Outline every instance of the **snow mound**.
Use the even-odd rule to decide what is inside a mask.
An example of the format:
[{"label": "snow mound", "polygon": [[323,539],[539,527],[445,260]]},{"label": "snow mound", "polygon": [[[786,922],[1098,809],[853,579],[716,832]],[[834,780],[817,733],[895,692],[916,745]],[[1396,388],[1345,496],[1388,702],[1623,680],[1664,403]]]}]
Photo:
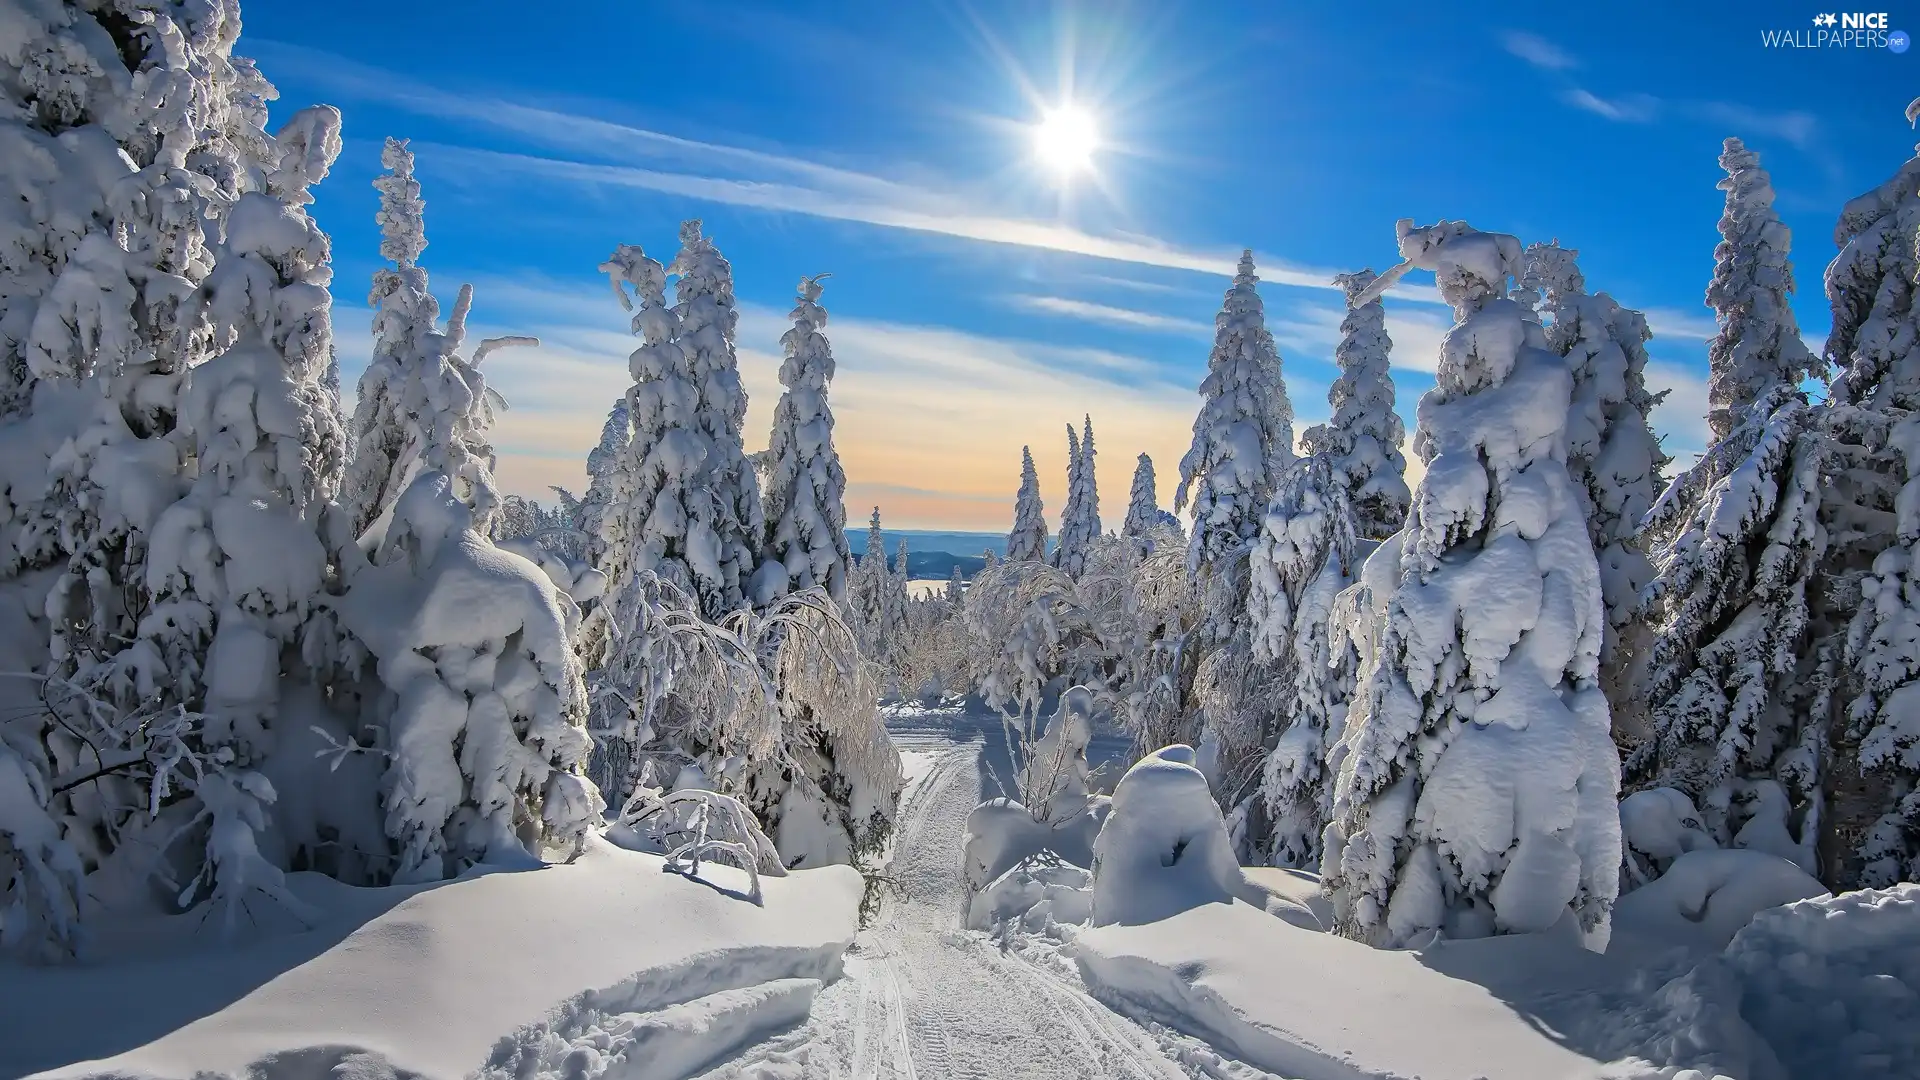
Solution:
[{"label": "snow mound", "polygon": [[1096,927],[1077,935],[1073,952],[1083,980],[1097,1000],[1141,1022],[1168,1025],[1254,1067],[1279,1076],[1358,1080],[1386,1077],[1425,1080],[1568,1080],[1636,1075],[1608,1070],[1609,1055],[1576,1043],[1568,1031],[1580,1013],[1596,1010],[1598,993],[1611,982],[1627,982],[1607,960],[1566,940],[1517,936],[1445,943],[1434,955],[1376,949],[1338,936],[1301,930],[1243,904],[1214,904],[1190,909],[1151,925]]},{"label": "snow mound", "polygon": [[1755,1029],[1764,1033],[1782,1062],[1795,1077],[1911,1077],[1920,1059],[1920,885],[1908,883],[1883,890],[1867,890],[1805,900],[1764,912],[1733,938],[1725,953],[1725,964],[1744,981],[1743,1012]]},{"label": "snow mound", "polygon": [[1636,792],[1621,800],[1619,808],[1629,876],[1643,882],[1657,876],[1686,852],[1717,847],[1691,800],[1678,789],[1660,787]]},{"label": "snow mound", "polygon": [[82,967],[7,970],[0,977],[0,1010],[9,1036],[0,1042],[0,1076],[301,1079],[305,1076],[465,1078],[507,1054],[527,1063],[525,1076],[598,1076],[633,1046],[647,1076],[684,1075],[802,1014],[820,980],[832,979],[856,930],[862,881],[850,868],[834,867],[763,880],[764,904],[745,904],[746,875],[728,867],[708,866],[699,882],[662,871],[662,860],[595,840],[576,863],[525,872],[479,872],[439,885],[356,890],[313,874],[289,875],[289,886],[326,915],[312,932],[272,936],[220,952],[198,951]]},{"label": "snow mound", "polygon": [[1026,930],[1044,930],[1050,923],[1077,924],[1088,922],[1092,915],[1092,874],[1084,868],[1069,863],[1049,851],[1023,858],[970,899],[967,928],[990,932],[1014,919]]},{"label": "snow mound", "polygon": [[1152,923],[1201,905],[1232,902],[1236,897],[1263,908],[1267,895],[1247,881],[1240,869],[1227,828],[1203,773],[1195,766],[1193,749],[1181,744],[1157,750],[1131,767],[1116,786],[1111,811],[1093,846],[1093,925]]},{"label": "snow mound", "polygon": [[1026,860],[1049,853],[1068,865],[1083,867],[1092,864],[1094,844],[1109,811],[1109,799],[1097,796],[1089,798],[1087,811],[1072,818],[1051,824],[1038,821],[1024,805],[1001,797],[981,803],[969,814],[962,843],[963,879],[970,896],[978,894]]},{"label": "snow mound", "polygon": [[1829,896],[1826,889],[1792,862],[1772,854],[1747,850],[1701,849],[1681,853],[1661,877],[1619,898],[1613,912],[1617,932],[1667,944],[1683,944],[1713,950],[1723,948],[1762,911],[1798,901]]}]

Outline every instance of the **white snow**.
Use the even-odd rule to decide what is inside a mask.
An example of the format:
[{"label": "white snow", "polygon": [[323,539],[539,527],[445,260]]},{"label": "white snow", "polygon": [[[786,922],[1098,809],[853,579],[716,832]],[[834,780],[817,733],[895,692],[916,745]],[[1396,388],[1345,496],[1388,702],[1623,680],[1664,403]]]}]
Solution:
[{"label": "white snow", "polygon": [[1115,787],[1112,808],[1093,846],[1093,923],[1132,925],[1159,921],[1197,906],[1242,901],[1259,905],[1265,898],[1242,874],[1219,809],[1189,747],[1177,745],[1156,751],[1131,767]]},{"label": "white snow", "polygon": [[[569,1071],[568,1057],[663,1054],[689,1068],[721,1058],[770,1027],[794,1023],[812,989],[839,972],[841,953],[854,934],[861,881],[850,869],[829,868],[766,881],[763,907],[741,900],[744,874],[709,864],[699,881],[661,872],[662,859],[595,842],[576,864],[525,871],[476,873],[439,886],[352,889],[309,873],[288,879],[301,898],[325,913],[316,929],[301,934],[267,933],[222,952],[188,948],[87,967],[9,970],[0,983],[9,1036],[0,1042],[0,1073],[69,1077],[286,1077],[331,1076],[455,1078],[476,1074],[548,1077],[599,1075]],[[191,931],[194,915],[145,926],[148,942]]]}]

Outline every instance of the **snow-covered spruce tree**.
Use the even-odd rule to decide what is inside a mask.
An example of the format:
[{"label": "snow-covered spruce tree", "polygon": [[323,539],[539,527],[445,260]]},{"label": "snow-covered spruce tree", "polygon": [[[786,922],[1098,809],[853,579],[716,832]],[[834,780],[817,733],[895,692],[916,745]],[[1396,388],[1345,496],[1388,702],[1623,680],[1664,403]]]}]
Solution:
[{"label": "snow-covered spruce tree", "polygon": [[623,518],[612,510],[620,465],[632,433],[626,396],[622,395],[612,406],[604,423],[600,440],[588,454],[586,465],[588,486],[580,501],[573,526],[586,534],[587,555],[598,561],[610,547],[621,546]]},{"label": "snow-covered spruce tree", "polygon": [[1328,745],[1343,727],[1354,684],[1351,649],[1329,629],[1333,600],[1351,581],[1357,558],[1356,514],[1349,501],[1349,476],[1331,455],[1317,454],[1300,460],[1284,476],[1265,517],[1262,535],[1252,550],[1249,615],[1253,623],[1253,656],[1257,662],[1273,666],[1281,675],[1279,713],[1286,723],[1264,764],[1260,790],[1270,827],[1264,854],[1272,865],[1317,869],[1321,839],[1333,801],[1325,766]]},{"label": "snow-covered spruce tree", "polygon": [[1664,488],[1660,472],[1669,461],[1647,419],[1664,394],[1649,393],[1645,383],[1646,342],[1652,335],[1641,313],[1620,307],[1608,294],[1588,294],[1575,260],[1578,252],[1555,244],[1527,248],[1527,277],[1544,290],[1549,346],[1566,358],[1575,380],[1567,432],[1569,470],[1584,504],[1589,530],[1600,566],[1607,625],[1601,657],[1602,682],[1616,729],[1639,735],[1644,727],[1644,708],[1633,682],[1633,662],[1645,653],[1649,637],[1640,595],[1653,578],[1653,565],[1639,536],[1641,523]]},{"label": "snow-covered spruce tree", "polygon": [[1668,485],[1646,520],[1656,573],[1644,596],[1652,638],[1640,684],[1652,732],[1628,754],[1627,773],[1633,787],[1675,787],[1692,800],[1716,843],[1771,850],[1814,872],[1823,820],[1830,705],[1840,644],[1818,621],[1820,565],[1828,558],[1829,535],[1820,513],[1830,454],[1820,411],[1809,406],[1800,385],[1825,368],[1801,343],[1787,298],[1792,290],[1788,231],[1772,210],[1772,187],[1756,156],[1730,138],[1721,157],[1727,201],[1707,302],[1716,310],[1720,330],[1710,346],[1709,420],[1716,439],[1702,459]]},{"label": "snow-covered spruce tree", "polygon": [[352,432],[352,450],[341,492],[341,503],[351,522],[354,536],[367,550],[378,547],[388,514],[416,476],[435,471],[448,475],[477,516],[478,527],[487,533],[498,504],[491,477],[493,454],[487,438],[498,396],[489,392],[478,369],[488,354],[503,346],[538,346],[531,336],[483,340],[468,358],[463,352],[473,288],[463,284],[444,330],[436,325],[440,306],[428,290],[428,274],[417,262],[426,245],[420,184],[412,177],[413,156],[402,140],[388,139],[381,158],[391,172],[374,181],[382,200],[376,219],[382,230],[382,254],[396,265],[376,271],[369,302],[376,308],[374,354],[360,381]]},{"label": "snow-covered spruce tree", "polygon": [[[1181,481],[1176,494],[1176,513],[1192,502],[1195,528],[1189,542],[1189,568],[1206,576],[1216,576],[1244,557],[1248,546],[1259,534],[1261,519],[1272,494],[1273,477],[1293,458],[1291,418],[1276,347],[1264,321],[1251,250],[1244,252],[1216,323],[1216,337],[1200,392],[1203,402],[1193,428],[1193,441],[1180,466]],[[1244,594],[1229,593],[1207,614],[1215,637],[1224,638],[1239,617]]]},{"label": "snow-covered spruce tree", "polygon": [[[0,667],[12,672],[50,670],[49,589],[59,582],[67,592],[59,610],[89,618],[69,627],[60,667],[116,682],[115,708],[166,686],[165,671],[118,661],[145,613],[144,560],[152,519],[182,489],[180,453],[170,440],[183,373],[218,345],[199,323],[195,291],[213,266],[220,221],[241,189],[269,165],[264,132],[237,132],[265,112],[254,106],[267,84],[229,56],[239,27],[226,8],[158,8],[141,23],[79,3],[8,4],[0,60],[0,157],[4,162],[6,242],[0,246],[0,606],[23,614],[0,639]],[[40,708],[26,679],[0,679],[0,780],[7,806],[0,821],[0,942],[42,956],[68,955],[78,947],[82,879],[117,849],[121,822],[144,818],[153,771],[145,756],[94,782],[56,792],[52,780],[83,762],[87,746],[55,723],[53,702]],[[68,696],[94,704],[92,684]]]},{"label": "snow-covered spruce tree", "polygon": [[1405,435],[1403,422],[1394,410],[1395,388],[1389,370],[1390,339],[1385,328],[1384,304],[1377,298],[1356,306],[1354,302],[1377,278],[1370,269],[1333,278],[1346,296],[1349,309],[1341,325],[1341,339],[1334,352],[1340,373],[1327,394],[1333,412],[1328,423],[1310,428],[1302,435],[1302,449],[1308,455],[1326,455],[1335,471],[1344,478],[1355,517],[1354,527],[1359,537],[1378,539],[1395,533],[1405,521],[1410,495],[1405,479],[1405,461],[1400,446]]},{"label": "snow-covered spruce tree", "polygon": [[1085,420],[1084,434],[1077,437],[1070,424],[1067,429],[1069,447],[1068,496],[1062,515],[1059,539],[1053,555],[1053,563],[1076,578],[1085,571],[1088,549],[1101,534],[1098,512],[1098,497],[1095,471],[1093,435],[1089,416]]},{"label": "snow-covered spruce tree", "polygon": [[889,600],[892,585],[887,567],[880,509],[876,506],[872,512],[864,548],[850,575],[846,596],[842,602],[865,656],[871,661],[884,667],[889,661],[893,645],[890,635]]},{"label": "snow-covered spruce tree", "polygon": [[945,590],[944,598],[947,603],[957,608],[964,602],[965,580],[961,567],[956,563],[952,571]]},{"label": "snow-covered spruce tree", "polygon": [[1884,184],[1846,204],[1835,236],[1840,252],[1827,269],[1825,284],[1834,315],[1826,354],[1839,369],[1826,410],[1831,454],[1823,512],[1829,535],[1830,623],[1850,617],[1843,654],[1847,674],[1838,687],[1840,704],[1831,735],[1829,836],[1821,876],[1833,887],[1883,887],[1899,880],[1920,880],[1920,717],[1913,706],[1920,675],[1920,459],[1920,308],[1915,305],[1920,243],[1920,157],[1919,151]]},{"label": "snow-covered spruce tree", "polygon": [[707,502],[712,537],[690,529],[686,555],[704,611],[711,619],[737,609],[750,599],[744,591],[760,567],[760,551],[765,525],[759,487],[744,449],[742,429],[748,402],[739,374],[734,340],[737,322],[731,266],[701,229],[701,221],[691,218],[680,226],[681,248],[667,272],[677,275],[674,294],[679,337],[699,403],[696,408],[700,428],[708,434],[704,457],[698,467],[702,490],[688,489],[690,516],[698,520],[697,502]]},{"label": "snow-covered spruce tree", "polygon": [[1403,219],[1398,228],[1403,267],[1431,269],[1457,318],[1442,347],[1436,387],[1421,398],[1413,447],[1428,466],[1397,544],[1398,580],[1357,681],[1322,864],[1341,935],[1385,945],[1403,945],[1435,930],[1456,938],[1544,930],[1572,913],[1590,948],[1605,948],[1620,873],[1619,768],[1597,672],[1604,625],[1599,570],[1566,465],[1566,422],[1574,380],[1564,361],[1548,349],[1543,329],[1507,296],[1507,280],[1521,268],[1518,241],[1450,221],[1419,229]]},{"label": "snow-covered spruce tree", "polygon": [[1705,300],[1714,311],[1720,328],[1709,344],[1708,420],[1715,441],[1724,439],[1741,423],[1743,411],[1777,385],[1797,386],[1808,377],[1825,374],[1826,365],[1803,344],[1788,298],[1793,289],[1789,231],[1773,208],[1775,195],[1768,172],[1760,166],[1758,154],[1745,148],[1740,139],[1727,138],[1718,162],[1728,175],[1717,186],[1726,193],[1725,210],[1718,226],[1723,238],[1715,251],[1715,270]]},{"label": "snow-covered spruce tree", "polygon": [[[776,407],[768,453],[770,467],[764,501],[768,531],[767,549],[770,560],[785,569],[783,587],[797,591],[820,584],[835,601],[845,600],[852,561],[845,532],[845,476],[833,440],[834,419],[828,401],[828,388],[836,367],[824,329],[828,315],[819,304],[822,274],[800,281],[792,326],[781,338],[786,354],[778,376],[786,389]],[[756,589],[755,601],[763,605],[770,600]]]},{"label": "snow-covered spruce tree", "polygon": [[700,599],[702,612],[715,619],[742,606],[764,526],[759,495],[739,434],[746,406],[733,349],[735,313],[729,267],[693,219],[682,226],[683,248],[673,263],[679,302],[669,309],[664,300],[666,269],[636,246],[622,244],[602,267],[627,310],[639,306],[632,325],[644,342],[628,359],[634,384],[626,396],[632,434],[622,458],[613,503],[621,519],[600,564],[616,592],[637,572],[646,569],[685,587]]},{"label": "snow-covered spruce tree", "polygon": [[1029,447],[1023,447],[1022,478],[1016,501],[1014,526],[1009,535],[1006,550],[1007,562],[1045,561],[1047,557],[1047,527],[1040,495],[1037,475]]},{"label": "snow-covered spruce tree", "polygon": [[1128,512],[1124,520],[1120,535],[1132,541],[1144,551],[1151,543],[1154,532],[1170,524],[1177,530],[1178,520],[1157,506],[1157,481],[1154,465],[1149,455],[1142,453],[1138,457],[1130,493]]},{"label": "snow-covered spruce tree", "polygon": [[1792,859],[1812,872],[1820,827],[1826,726],[1815,718],[1826,689],[1809,643],[1809,592],[1828,542],[1819,518],[1821,472],[1827,452],[1812,410],[1797,387],[1777,386],[1744,411],[1744,421],[1669,487],[1648,518],[1656,573],[1646,593],[1652,641],[1641,686],[1650,716],[1651,735],[1630,752],[1625,766],[1633,787],[1675,787],[1694,802],[1708,831],[1719,844],[1760,848]]},{"label": "snow-covered spruce tree", "polygon": [[438,332],[439,305],[429,289],[427,273],[417,262],[427,245],[420,185],[413,175],[414,157],[405,141],[389,137],[380,156],[387,171],[372,182],[381,195],[376,220],[382,233],[381,256],[394,264],[376,271],[368,302],[376,308],[372,328],[376,340],[369,364],[361,378],[352,426],[353,452],[343,484],[341,502],[359,536],[407,485],[404,467],[409,412],[417,419],[426,403],[404,400],[409,390],[408,369],[418,364],[428,335]]}]

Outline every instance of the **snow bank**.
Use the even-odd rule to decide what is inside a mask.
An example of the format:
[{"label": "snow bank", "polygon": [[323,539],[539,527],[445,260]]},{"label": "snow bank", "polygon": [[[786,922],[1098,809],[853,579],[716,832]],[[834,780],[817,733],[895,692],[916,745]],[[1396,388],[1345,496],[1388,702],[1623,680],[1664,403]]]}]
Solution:
[{"label": "snow bank", "polygon": [[[0,1007],[9,1036],[0,1042],[0,1075],[199,1077],[423,1076],[595,1076],[626,1054],[630,1076],[683,1076],[778,1027],[798,1022],[819,982],[838,977],[842,952],[855,934],[862,883],[855,871],[835,867],[764,880],[761,907],[742,901],[747,878],[731,868],[708,866],[697,881],[661,872],[662,860],[595,841],[575,864],[528,872],[476,874],[437,886],[355,890],[312,874],[290,875],[290,886],[329,916],[312,932],[268,938],[226,951],[154,955],[101,966],[6,970],[0,977]],[[142,937],[191,929],[191,915],[150,928]]]},{"label": "snow bank", "polygon": [[1110,800],[1096,796],[1089,798],[1087,811],[1075,817],[1051,824],[1037,821],[1025,806],[1003,797],[986,801],[969,814],[962,843],[962,877],[970,896],[977,894],[1025,861],[1045,853],[1073,866],[1084,867],[1092,864],[1095,841],[1110,810]]},{"label": "snow bank", "polygon": [[1106,1005],[1141,1020],[1169,1024],[1253,1066],[1282,1076],[1334,1080],[1391,1076],[1427,1080],[1560,1080],[1600,1075],[1600,1062],[1542,1029],[1527,1001],[1511,1001],[1502,994],[1549,983],[1580,990],[1605,980],[1606,958],[1585,953],[1573,943],[1514,937],[1449,943],[1442,949],[1490,959],[1496,950],[1513,976],[1505,986],[1480,985],[1437,969],[1418,953],[1378,950],[1337,936],[1300,930],[1244,904],[1198,906],[1152,925],[1098,927],[1078,936],[1076,960],[1089,990]]},{"label": "snow bank", "polygon": [[1829,896],[1826,888],[1790,861],[1759,851],[1706,849],[1689,851],[1679,856],[1661,877],[1619,898],[1612,913],[1618,933],[1649,941],[1717,950],[1723,947],[1760,912],[1792,902]]},{"label": "snow bank", "polygon": [[1784,1065],[1797,1077],[1911,1077],[1920,1066],[1920,885],[1908,883],[1883,890],[1868,890],[1806,900],[1762,913],[1734,937],[1725,954],[1725,963],[1743,982],[1743,1011],[1750,1024],[1765,1034]]},{"label": "snow bank", "polygon": [[1116,786],[1112,809],[1093,846],[1094,925],[1153,923],[1194,907],[1240,899],[1263,907],[1266,895],[1249,883],[1241,872],[1226,826],[1203,773],[1194,764],[1194,750],[1182,744],[1159,749],[1131,767]]},{"label": "snow bank", "polygon": [[1039,931],[1051,923],[1085,923],[1093,916],[1091,872],[1064,860],[1054,853],[1044,851],[1021,859],[970,899],[967,920],[968,929],[991,931],[1014,919],[1025,929]]}]

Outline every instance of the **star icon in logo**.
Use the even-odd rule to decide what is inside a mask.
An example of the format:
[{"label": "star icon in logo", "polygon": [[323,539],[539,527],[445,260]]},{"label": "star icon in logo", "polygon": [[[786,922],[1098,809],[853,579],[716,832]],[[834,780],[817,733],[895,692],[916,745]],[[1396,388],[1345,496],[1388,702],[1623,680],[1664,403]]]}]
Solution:
[{"label": "star icon in logo", "polygon": [[1823,14],[1816,14],[1812,20],[1813,25],[1817,27],[1830,27],[1836,24],[1838,20],[1836,15],[1829,13]]}]

